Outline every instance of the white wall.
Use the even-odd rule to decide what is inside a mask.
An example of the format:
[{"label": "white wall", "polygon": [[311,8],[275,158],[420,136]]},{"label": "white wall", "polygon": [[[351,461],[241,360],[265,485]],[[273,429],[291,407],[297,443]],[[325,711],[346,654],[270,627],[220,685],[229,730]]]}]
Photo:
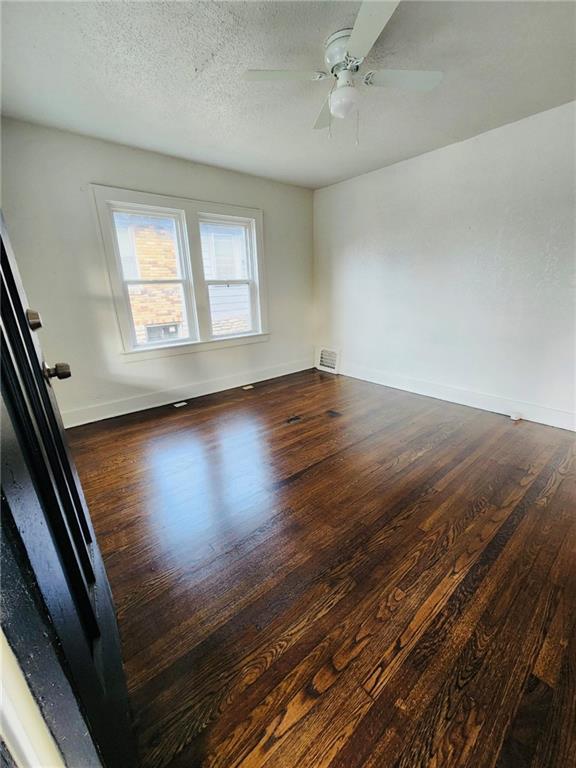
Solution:
[{"label": "white wall", "polygon": [[[3,120],[3,211],[31,307],[41,312],[44,324],[40,337],[48,361],[69,361],[74,375],[71,380],[54,384],[66,425],[95,420],[310,367],[314,360],[311,334],[312,272],[312,191],[254,177],[12,120]],[[266,342],[137,361],[123,354],[107,273],[89,186],[90,182],[263,209],[270,339]]]},{"label": "white wall", "polygon": [[341,373],[502,413],[520,412],[524,418],[574,429],[576,348],[575,261],[575,111],[573,102],[463,142],[315,192],[314,198],[317,341],[341,348]]}]

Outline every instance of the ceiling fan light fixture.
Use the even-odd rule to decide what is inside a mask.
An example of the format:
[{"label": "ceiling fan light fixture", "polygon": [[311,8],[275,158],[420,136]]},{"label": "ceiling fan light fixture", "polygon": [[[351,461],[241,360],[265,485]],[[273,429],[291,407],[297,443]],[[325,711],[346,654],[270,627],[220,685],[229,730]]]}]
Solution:
[{"label": "ceiling fan light fixture", "polygon": [[333,90],[330,98],[330,111],[333,117],[340,118],[345,118],[349,116],[353,110],[357,107],[359,96],[357,89],[353,86],[347,86]]},{"label": "ceiling fan light fixture", "polygon": [[333,117],[340,118],[346,118],[357,107],[359,99],[359,93],[354,84],[352,75],[349,71],[343,70],[337,74],[337,87],[330,93],[329,103],[330,111]]}]

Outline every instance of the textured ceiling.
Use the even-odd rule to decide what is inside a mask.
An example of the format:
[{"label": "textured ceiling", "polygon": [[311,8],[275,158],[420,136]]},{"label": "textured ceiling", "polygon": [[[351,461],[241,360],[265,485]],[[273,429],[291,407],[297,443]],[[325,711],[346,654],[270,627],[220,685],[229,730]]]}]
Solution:
[{"label": "textured ceiling", "polygon": [[3,2],[3,111],[9,115],[139,147],[315,188],[405,159],[572,100],[576,95],[574,38],[576,6],[573,2],[402,2],[366,62],[369,67],[442,69],[446,78],[436,90],[423,95],[382,88],[364,89],[361,102],[360,145],[355,144],[356,120],[334,122],[333,134],[311,130],[331,82],[249,83],[240,78],[246,68],[323,68],[323,42],[331,32],[353,24],[359,2]]}]

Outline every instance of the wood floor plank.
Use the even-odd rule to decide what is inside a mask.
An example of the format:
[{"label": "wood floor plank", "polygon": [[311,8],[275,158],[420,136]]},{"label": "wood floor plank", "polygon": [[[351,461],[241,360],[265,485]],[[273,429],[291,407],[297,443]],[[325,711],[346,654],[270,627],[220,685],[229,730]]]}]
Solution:
[{"label": "wood floor plank", "polygon": [[496,768],[530,768],[536,749],[551,708],[553,691],[548,685],[534,675],[529,675],[515,717],[511,723],[496,763]]},{"label": "wood floor plank", "polygon": [[[561,481],[562,476],[558,469],[564,459],[564,451],[560,449],[554,461],[545,467],[500,531],[479,561],[476,570],[472,570],[446,606],[444,616],[440,615],[411,655],[376,702],[365,725],[359,726],[357,736],[350,749],[342,754],[333,766],[379,765],[384,753],[392,766],[408,742],[413,742],[415,752],[404,754],[405,763],[424,761],[432,740],[441,738],[447,714],[457,705],[459,691],[468,683],[470,656],[476,660],[483,657],[477,649],[486,647],[485,633],[476,639],[482,614],[506,617],[513,606],[527,618],[532,617],[534,605],[531,601],[529,607],[517,600],[522,587],[528,585],[527,577],[534,565],[535,559],[548,542],[550,528],[539,526],[540,504]],[[371,733],[373,744],[362,754],[363,732]],[[512,621],[509,628],[513,636],[521,635],[521,625]],[[461,695],[466,695],[469,703],[474,700],[467,688]],[[506,714],[503,709],[493,707],[501,718]],[[553,528],[558,541],[561,532]],[[420,732],[413,732],[416,725],[420,727]],[[476,724],[481,713],[476,712]],[[461,674],[459,664],[464,668]]]},{"label": "wood floor plank", "polygon": [[565,768],[576,763],[576,566],[576,497],[574,434],[351,379],[308,371],[255,385],[253,391],[234,390],[196,399],[180,410],[167,406],[68,431],[117,603],[124,657],[144,768],[443,768],[469,766],[476,768]]},{"label": "wood floor plank", "polygon": [[538,747],[530,768],[544,768],[560,766],[571,766],[576,764],[576,622],[573,622],[569,642],[563,655],[557,684],[553,692],[552,703],[548,711],[548,716],[543,725],[543,734],[538,743]]}]

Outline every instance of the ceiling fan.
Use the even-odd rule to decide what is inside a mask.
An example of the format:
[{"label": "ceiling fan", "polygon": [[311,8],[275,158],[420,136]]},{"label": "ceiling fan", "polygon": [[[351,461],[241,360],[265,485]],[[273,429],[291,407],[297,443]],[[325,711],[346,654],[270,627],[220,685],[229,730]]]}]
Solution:
[{"label": "ceiling fan", "polygon": [[254,81],[279,81],[286,80],[321,81],[333,76],[335,80],[333,87],[320,112],[314,128],[322,129],[329,127],[331,116],[344,119],[358,106],[359,94],[357,87],[358,81],[367,86],[384,86],[420,91],[428,91],[438,85],[442,78],[442,72],[419,70],[397,70],[389,69],[359,73],[359,69],[399,4],[399,2],[379,2],[375,0],[365,0],[361,6],[352,29],[343,29],[331,35],[325,43],[325,62],[330,71],[276,70],[247,70],[244,74],[244,79]]}]

